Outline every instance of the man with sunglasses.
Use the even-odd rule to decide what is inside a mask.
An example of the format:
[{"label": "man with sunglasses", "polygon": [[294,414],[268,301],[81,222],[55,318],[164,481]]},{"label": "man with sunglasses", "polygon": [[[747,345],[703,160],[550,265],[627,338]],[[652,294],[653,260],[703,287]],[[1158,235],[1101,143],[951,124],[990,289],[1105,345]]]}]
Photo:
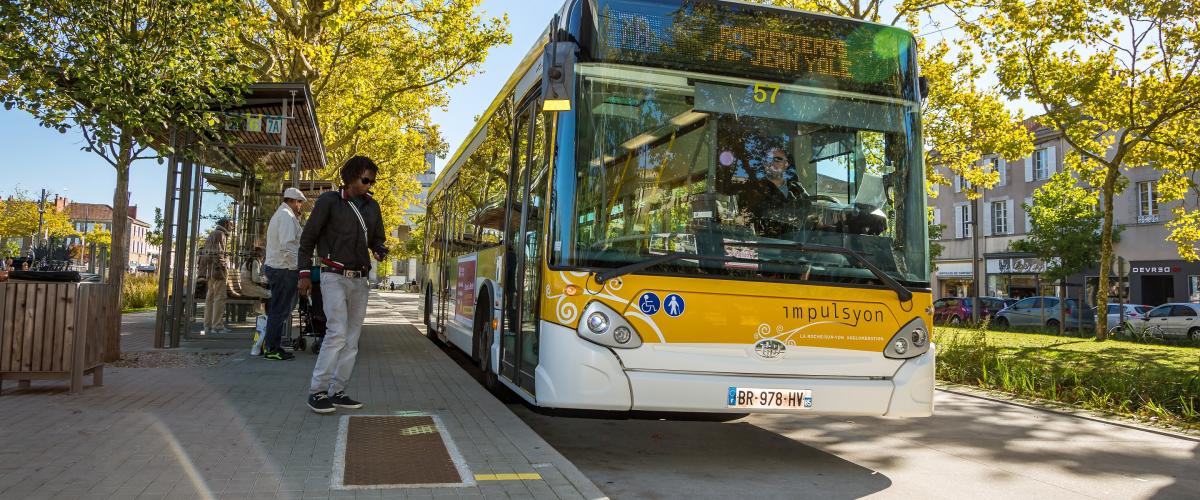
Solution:
[{"label": "man with sunglasses", "polygon": [[369,287],[367,276],[371,268],[371,257],[380,262],[386,258],[385,233],[379,204],[370,196],[369,188],[375,182],[379,170],[374,162],[364,156],[355,156],[344,164],[339,173],[344,185],[337,190],[324,193],[318,198],[300,237],[299,256],[300,265],[298,288],[301,295],[307,295],[312,286],[309,265],[315,256],[321,272],[321,288],[326,318],[326,333],[313,371],[307,404],[312,411],[323,414],[333,412],[338,408],[361,408],[363,404],[348,397],[344,392],[354,367],[362,325],[365,317]]}]

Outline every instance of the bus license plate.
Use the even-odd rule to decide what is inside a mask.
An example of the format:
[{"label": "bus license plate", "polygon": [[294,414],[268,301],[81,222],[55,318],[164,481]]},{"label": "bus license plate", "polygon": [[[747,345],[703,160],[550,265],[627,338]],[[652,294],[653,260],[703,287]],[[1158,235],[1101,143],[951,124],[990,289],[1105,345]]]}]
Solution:
[{"label": "bus license plate", "polygon": [[766,389],[729,387],[727,397],[727,408],[756,409],[791,409],[804,410],[813,408],[812,390]]}]

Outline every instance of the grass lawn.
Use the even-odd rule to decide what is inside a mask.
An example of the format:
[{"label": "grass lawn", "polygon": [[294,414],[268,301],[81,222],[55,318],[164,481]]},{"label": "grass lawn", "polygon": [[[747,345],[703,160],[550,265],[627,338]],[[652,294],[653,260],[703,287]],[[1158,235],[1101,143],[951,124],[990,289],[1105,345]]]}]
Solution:
[{"label": "grass lawn", "polygon": [[985,331],[969,328],[935,327],[934,339],[939,345],[937,377],[946,381],[995,389],[1028,397],[1052,400],[1122,415],[1150,418],[1185,427],[1200,427],[1200,348],[1193,345],[1142,344],[1125,341],[1096,342],[1093,338],[1069,337],[1032,333]]},{"label": "grass lawn", "polygon": [[[1145,344],[1114,340],[1098,342],[1092,337],[1086,338],[1035,333],[1005,332],[988,330],[985,334],[988,341],[1004,351],[1016,355],[1026,355],[1034,351],[1044,355],[1083,363],[1108,364],[1113,362],[1126,363],[1132,362],[1152,364],[1168,369],[1178,369],[1195,372],[1200,366],[1200,347],[1183,341],[1172,344]],[[977,329],[936,326],[934,330],[934,342],[953,342],[963,335],[977,335]]]}]

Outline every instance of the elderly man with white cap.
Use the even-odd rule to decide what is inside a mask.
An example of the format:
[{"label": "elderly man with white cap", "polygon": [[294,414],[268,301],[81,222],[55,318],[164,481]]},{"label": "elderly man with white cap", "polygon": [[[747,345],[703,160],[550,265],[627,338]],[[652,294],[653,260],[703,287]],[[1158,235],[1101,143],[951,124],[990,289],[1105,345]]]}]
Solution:
[{"label": "elderly man with white cap", "polygon": [[299,265],[298,258],[301,230],[299,218],[302,205],[306,199],[303,193],[294,186],[284,190],[282,203],[268,223],[265,266],[270,290],[270,298],[268,303],[267,326],[263,352],[264,358],[271,360],[289,360],[295,358],[293,354],[282,350],[280,344],[284,327],[291,318],[291,311],[296,301]]}]

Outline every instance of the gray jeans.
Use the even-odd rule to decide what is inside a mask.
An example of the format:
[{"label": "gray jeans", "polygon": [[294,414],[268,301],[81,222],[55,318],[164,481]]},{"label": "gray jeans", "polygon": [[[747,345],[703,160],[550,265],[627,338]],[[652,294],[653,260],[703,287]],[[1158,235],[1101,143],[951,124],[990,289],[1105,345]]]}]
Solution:
[{"label": "gray jeans", "polygon": [[322,297],[327,329],[320,352],[315,364],[310,385],[310,394],[328,390],[330,395],[344,390],[354,368],[362,326],[364,321],[368,297],[368,280],[364,278],[347,278],[339,274],[322,272],[320,276]]}]

